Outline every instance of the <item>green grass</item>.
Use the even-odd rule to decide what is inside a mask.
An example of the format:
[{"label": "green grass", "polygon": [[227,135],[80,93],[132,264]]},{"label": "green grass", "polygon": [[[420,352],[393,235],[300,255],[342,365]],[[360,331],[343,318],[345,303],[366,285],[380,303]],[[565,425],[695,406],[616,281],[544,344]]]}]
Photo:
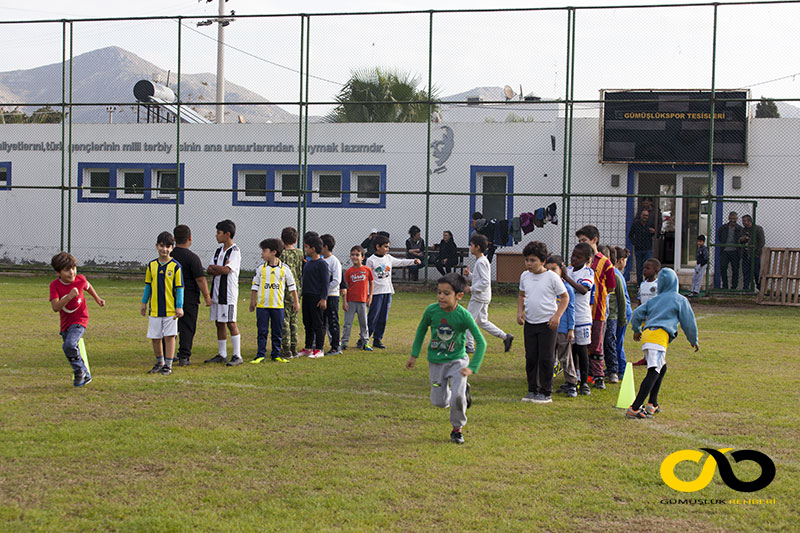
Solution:
[{"label": "green grass", "polygon": [[[153,359],[145,319],[138,314],[141,282],[90,278],[108,305],[103,310],[90,302],[90,325],[85,336],[95,380],[84,389],[74,389],[58,332],[58,317],[47,304],[49,278],[0,277],[0,311],[5,327],[0,353],[0,530],[7,531],[307,531],[311,530],[626,531],[796,531],[800,483],[798,404],[800,399],[800,339],[797,309],[695,304],[702,349],[695,355],[682,335],[669,347],[669,368],[660,397],[664,412],[651,421],[629,421],[614,406],[618,385],[574,400],[561,397],[544,406],[519,402],[526,391],[521,327],[515,325],[515,298],[498,295],[490,309],[491,320],[517,336],[512,353],[503,354],[501,341],[492,337],[480,374],[471,378],[474,399],[462,447],[450,444],[447,412],[428,403],[427,363],[410,372],[403,369],[423,306],[434,301],[434,293],[398,293],[394,298],[386,340],[389,349],[372,353],[348,351],[343,356],[232,368],[204,365],[200,361],[216,352],[214,329],[201,312],[192,366],[176,369],[172,376],[147,375]],[[771,456],[778,472],[772,485],[754,494],[738,493],[724,485],[717,472],[710,486],[693,494],[676,493],[660,480],[659,464],[671,452],[702,447],[753,448]],[[664,498],[772,498],[774,505],[667,505]],[[255,354],[255,317],[241,304],[239,319],[246,360]],[[757,478],[759,468],[744,462],[733,470],[743,481]],[[692,480],[700,470],[683,462],[677,474]],[[639,348],[628,338],[628,359],[639,358]],[[645,371],[636,367],[637,386]]]}]

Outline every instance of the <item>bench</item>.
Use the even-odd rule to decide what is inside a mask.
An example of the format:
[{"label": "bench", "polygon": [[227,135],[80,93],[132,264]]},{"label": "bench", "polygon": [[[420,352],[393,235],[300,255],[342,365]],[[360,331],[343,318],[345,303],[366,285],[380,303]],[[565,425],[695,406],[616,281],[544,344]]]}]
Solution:
[{"label": "bench", "polygon": [[[451,267],[455,271],[463,275],[463,271],[467,266],[464,262],[464,258],[468,257],[469,253],[469,248],[457,248],[459,257],[459,262]],[[389,247],[389,254],[394,257],[400,259],[406,259],[406,247]],[[407,271],[409,267],[399,266],[394,268],[394,270],[399,270],[401,274],[401,279],[406,280],[408,276]],[[432,263],[429,262],[429,268],[435,268]],[[429,250],[430,255],[437,252]]]}]

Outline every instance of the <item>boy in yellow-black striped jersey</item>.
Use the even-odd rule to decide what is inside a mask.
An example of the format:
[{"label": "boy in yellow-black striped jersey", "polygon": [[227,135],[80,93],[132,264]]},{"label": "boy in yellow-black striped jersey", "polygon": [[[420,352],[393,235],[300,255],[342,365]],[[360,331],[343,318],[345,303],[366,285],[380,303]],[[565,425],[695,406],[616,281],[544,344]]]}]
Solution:
[{"label": "boy in yellow-black striped jersey", "polygon": [[148,301],[150,306],[149,326],[147,336],[152,342],[156,363],[148,373],[171,374],[177,333],[177,319],[183,316],[183,307],[184,289],[181,265],[170,256],[174,246],[174,239],[171,233],[165,231],[158,235],[156,245],[159,257],[148,263],[145,278],[145,286],[140,309],[142,316],[147,316]]},{"label": "boy in yellow-black striped jersey", "polygon": [[272,341],[271,360],[276,362],[288,363],[287,359],[281,357],[281,351],[284,314],[284,298],[287,292],[291,294],[292,300],[292,307],[296,314],[299,309],[299,303],[294,278],[289,267],[279,259],[284,247],[282,241],[278,239],[265,239],[260,244],[262,251],[262,259],[266,262],[258,268],[252,282],[251,291],[250,312],[256,311],[258,333],[257,338],[258,351],[256,356],[250,363],[257,364],[265,360],[267,338],[271,324],[271,337]]}]

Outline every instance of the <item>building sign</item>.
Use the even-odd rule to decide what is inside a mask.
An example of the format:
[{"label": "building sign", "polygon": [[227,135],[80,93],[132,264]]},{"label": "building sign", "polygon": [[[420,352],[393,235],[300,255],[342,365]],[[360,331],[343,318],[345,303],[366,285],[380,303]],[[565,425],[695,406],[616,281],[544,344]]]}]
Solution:
[{"label": "building sign", "polygon": [[[680,163],[707,163],[709,155],[709,141],[712,114],[709,91],[603,91],[603,132],[600,158],[602,162]],[[713,160],[717,163],[746,163],[747,119],[747,99],[750,95],[745,91],[716,91],[716,101],[713,115],[714,121],[714,141]]]}]

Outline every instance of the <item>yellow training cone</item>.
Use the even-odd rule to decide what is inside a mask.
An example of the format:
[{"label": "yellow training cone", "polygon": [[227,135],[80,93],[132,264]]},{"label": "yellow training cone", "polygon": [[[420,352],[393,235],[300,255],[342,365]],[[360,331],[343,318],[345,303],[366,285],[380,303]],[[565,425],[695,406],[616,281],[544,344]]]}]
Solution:
[{"label": "yellow training cone", "polygon": [[635,391],[632,363],[626,363],[626,368],[620,388],[616,408],[627,409],[632,404],[636,396]]},{"label": "yellow training cone", "polygon": [[81,357],[88,372],[91,374],[85,344],[84,339],[80,337],[78,345]]}]

